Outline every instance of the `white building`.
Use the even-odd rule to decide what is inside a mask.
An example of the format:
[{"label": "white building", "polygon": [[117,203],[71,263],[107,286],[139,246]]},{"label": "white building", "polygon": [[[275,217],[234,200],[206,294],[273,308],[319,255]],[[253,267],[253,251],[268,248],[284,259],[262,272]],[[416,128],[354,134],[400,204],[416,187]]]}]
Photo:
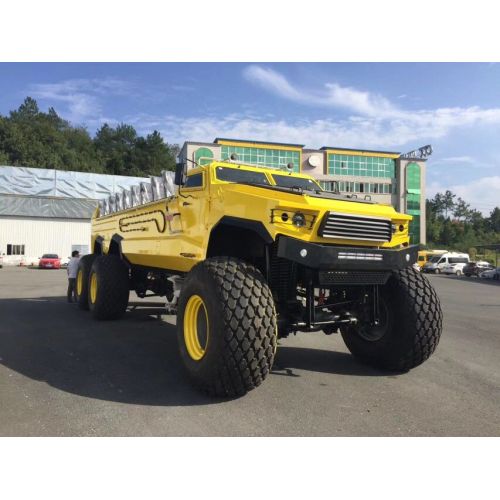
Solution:
[{"label": "white building", "polygon": [[90,220],[99,200],[147,179],[141,178],[21,167],[0,167],[0,251],[5,265],[35,261],[45,253],[55,254],[64,259],[75,249],[84,254],[90,252]]}]

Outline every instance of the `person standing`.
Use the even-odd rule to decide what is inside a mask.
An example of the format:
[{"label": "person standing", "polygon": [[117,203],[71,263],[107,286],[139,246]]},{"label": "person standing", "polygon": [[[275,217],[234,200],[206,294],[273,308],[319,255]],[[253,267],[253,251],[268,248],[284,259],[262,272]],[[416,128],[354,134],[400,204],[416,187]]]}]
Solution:
[{"label": "person standing", "polygon": [[67,299],[69,303],[76,302],[76,280],[78,269],[79,260],[80,258],[79,253],[76,249],[72,252],[72,256],[68,264],[67,271],[68,276],[68,280]]}]

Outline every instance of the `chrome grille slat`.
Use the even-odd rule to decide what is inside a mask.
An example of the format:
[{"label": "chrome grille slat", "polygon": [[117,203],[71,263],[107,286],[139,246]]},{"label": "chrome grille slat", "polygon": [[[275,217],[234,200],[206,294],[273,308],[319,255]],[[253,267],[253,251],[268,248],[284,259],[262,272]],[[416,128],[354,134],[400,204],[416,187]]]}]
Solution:
[{"label": "chrome grille slat", "polygon": [[332,224],[339,225],[352,225],[353,223],[357,225],[366,225],[380,227],[384,227],[388,226],[386,222],[380,222],[376,221],[372,222],[368,221],[355,221],[349,220],[345,219],[347,220],[336,220],[335,222],[327,221],[326,225]]},{"label": "chrome grille slat", "polygon": [[336,212],[329,212],[325,221],[319,231],[319,235],[326,238],[331,238],[353,240],[359,240],[383,242],[390,241],[392,236],[392,231],[391,220],[378,217],[366,217],[357,215],[334,213]]},{"label": "chrome grille slat", "polygon": [[388,230],[377,229],[373,229],[353,227],[341,227],[329,226],[324,228],[324,231],[342,232],[347,233],[353,232],[353,231],[362,233],[379,234],[385,235],[387,231]]},{"label": "chrome grille slat", "polygon": [[383,239],[387,238],[385,233],[375,233],[369,232],[351,231],[345,232],[347,231],[339,231],[329,230],[327,231],[323,231],[323,235],[332,234],[344,235],[345,237],[352,236],[358,236],[375,237],[379,237]]}]

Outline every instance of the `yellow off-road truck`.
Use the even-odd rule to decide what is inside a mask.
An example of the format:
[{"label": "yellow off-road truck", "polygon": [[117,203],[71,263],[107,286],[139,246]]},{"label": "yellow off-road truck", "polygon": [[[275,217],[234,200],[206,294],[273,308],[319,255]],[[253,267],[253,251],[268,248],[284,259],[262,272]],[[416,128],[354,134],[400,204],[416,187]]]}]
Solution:
[{"label": "yellow off-road truck", "polygon": [[310,176],[280,170],[241,164],[236,161],[216,161],[187,170],[186,164],[177,166],[174,179],[168,173],[101,202],[92,219],[92,254],[82,257],[77,276],[77,302],[99,320],[119,319],[126,311],[131,289],[140,297],[155,295],[165,297],[167,310],[177,315],[177,332],[180,355],[190,377],[198,388],[214,396],[239,396],[258,386],[271,371],[279,340],[292,333],[322,331],[326,334],[340,333],[352,354],[362,361],[381,369],[406,371],[424,362],[436,349],[442,330],[442,313],[437,295],[426,278],[412,268],[417,259],[418,246],[410,246],[408,230],[412,216],[396,212],[392,207],[323,190]]}]

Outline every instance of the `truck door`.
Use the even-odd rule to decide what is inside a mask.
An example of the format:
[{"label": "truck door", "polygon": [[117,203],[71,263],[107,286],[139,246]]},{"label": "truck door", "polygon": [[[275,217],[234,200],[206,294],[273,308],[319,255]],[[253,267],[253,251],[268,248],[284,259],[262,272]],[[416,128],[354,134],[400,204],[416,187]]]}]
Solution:
[{"label": "truck door", "polygon": [[207,236],[208,207],[209,199],[209,183],[207,170],[190,173],[187,178],[185,185],[179,189],[179,209],[183,235],[181,246],[181,250],[184,256],[194,258],[204,258]]}]

